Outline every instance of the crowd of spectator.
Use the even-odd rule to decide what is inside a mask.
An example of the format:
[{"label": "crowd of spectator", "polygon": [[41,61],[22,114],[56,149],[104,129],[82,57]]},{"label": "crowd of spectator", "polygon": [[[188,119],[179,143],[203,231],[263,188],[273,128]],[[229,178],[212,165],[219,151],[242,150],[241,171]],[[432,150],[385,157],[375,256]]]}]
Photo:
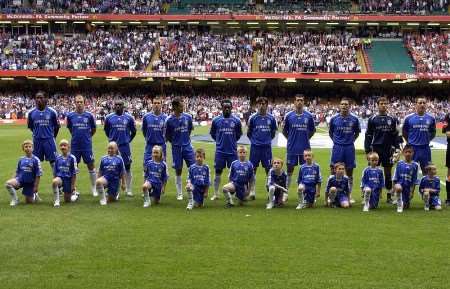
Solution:
[{"label": "crowd of spectator", "polygon": [[12,0],[0,0],[0,8],[3,13],[44,13],[48,14],[59,13],[81,13],[85,14],[94,13],[107,13],[122,14],[126,13],[133,14],[159,14],[164,13],[163,4],[168,2],[165,0],[24,0],[19,2]]},{"label": "crowd of spectator", "polygon": [[[250,114],[256,111],[255,102],[242,94],[222,94],[213,96],[205,94],[193,95],[175,93],[163,96],[163,112],[170,114],[171,107],[170,103],[174,96],[183,97],[185,105],[185,111],[193,115],[195,122],[208,121],[221,113],[221,100],[225,98],[232,100],[234,113],[243,120],[247,120]],[[113,112],[115,100],[124,100],[127,110],[135,119],[140,120],[149,111],[151,100],[148,94],[140,92],[125,94],[109,92],[88,93],[84,94],[86,101],[86,109],[92,112],[98,120],[102,121],[108,113]],[[15,92],[0,93],[0,119],[23,119],[27,117],[27,112],[35,106],[33,98],[25,93]],[[314,115],[316,123],[326,125],[334,114],[338,113],[339,107],[337,100],[332,101],[319,97],[307,98],[306,107]],[[75,110],[74,99],[75,93],[54,93],[49,100],[49,105],[55,108],[60,118],[64,119],[69,112]],[[391,97],[388,110],[390,115],[396,116],[399,120],[403,120],[406,115],[415,111],[415,100],[411,97]],[[361,103],[353,102],[350,111],[364,121],[376,112],[376,96],[372,96],[363,99]],[[294,109],[292,98],[281,98],[270,101],[269,110],[276,118],[280,124],[287,112]],[[450,104],[448,100],[428,98],[427,111],[436,117],[437,121],[441,121],[445,118],[445,114],[450,110]]]},{"label": "crowd of spectator", "polygon": [[207,72],[227,71],[246,72],[251,72],[253,48],[250,41],[251,34],[234,34],[232,35],[206,32],[192,31],[179,31],[172,31],[165,37],[160,37],[160,59],[154,61],[153,66],[155,71],[185,71],[194,72],[198,71]]},{"label": "crowd of spectator", "polygon": [[442,73],[450,73],[450,56],[449,33],[444,33],[429,32],[427,33],[412,33],[404,35],[405,44],[409,51],[414,62],[417,72]]},{"label": "crowd of spectator", "polygon": [[73,13],[94,14],[105,13],[122,14],[126,13],[133,14],[163,14],[169,12],[168,4],[179,10],[194,14],[226,14],[230,13],[249,14],[275,14],[279,15],[296,14],[318,14],[331,13],[335,14],[364,13],[410,14],[423,15],[427,14],[446,13],[448,8],[448,0],[330,0],[265,0],[263,4],[253,0],[231,1],[223,1],[223,3],[205,1],[161,0],[117,0],[24,0],[20,1],[8,0],[0,0],[0,12],[5,13]]},{"label": "crowd of spectator", "polygon": [[352,33],[335,31],[333,33],[291,32],[277,32],[267,33],[263,40],[261,53],[259,59],[259,67],[261,71],[288,72],[360,72],[361,68],[357,61],[357,51],[360,47],[360,39],[355,37]]},{"label": "crowd of spectator", "polygon": [[442,14],[448,14],[448,0],[359,0],[360,11],[363,13],[370,13],[401,14],[414,14],[418,15],[435,14],[439,13]]},{"label": "crowd of spectator", "polygon": [[108,31],[100,29],[84,34],[74,34],[70,36],[43,33],[42,34],[13,35],[9,33],[0,33],[0,69],[5,70],[144,70],[148,65],[155,47],[156,37],[151,31],[144,32],[132,31]]}]

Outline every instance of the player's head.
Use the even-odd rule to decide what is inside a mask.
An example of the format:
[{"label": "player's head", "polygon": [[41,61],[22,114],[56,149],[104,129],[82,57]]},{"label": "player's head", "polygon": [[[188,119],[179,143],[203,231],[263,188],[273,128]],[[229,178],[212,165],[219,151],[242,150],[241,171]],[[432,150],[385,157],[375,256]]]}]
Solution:
[{"label": "player's head", "polygon": [[112,156],[117,155],[118,155],[118,146],[116,142],[112,141],[113,142],[109,142],[108,145],[107,149],[108,155]]},{"label": "player's head", "polygon": [[176,114],[181,114],[183,111],[183,100],[181,98],[177,97],[175,97],[172,101],[172,111]]},{"label": "player's head", "polygon": [[341,176],[345,175],[345,164],[341,162],[339,162],[334,164],[334,171],[337,176]]},{"label": "player's head", "polygon": [[414,154],[414,149],[411,145],[407,144],[408,145],[405,145],[402,152],[404,156],[405,160],[410,161],[411,161]]},{"label": "player's head", "polygon": [[36,106],[39,108],[37,109],[43,110],[47,105],[48,99],[46,93],[43,91],[38,91],[35,96],[35,98]]},{"label": "player's head", "polygon": [[70,146],[69,142],[67,141],[69,140],[63,139],[59,142],[59,147],[61,152],[65,155],[69,152]]},{"label": "player's head", "polygon": [[230,99],[223,99],[221,103],[223,116],[228,117],[231,115],[232,109],[232,103]]},{"label": "player's head", "polygon": [[76,110],[79,112],[83,112],[85,108],[85,101],[83,95],[79,94],[78,93],[75,97],[75,102]]},{"label": "player's head", "polygon": [[26,139],[28,140],[24,140],[21,146],[23,151],[28,155],[31,155],[33,151],[33,144],[32,140]]},{"label": "player's head", "polygon": [[256,101],[258,110],[260,114],[266,114],[268,106],[268,99],[265,97],[258,97]]},{"label": "player's head", "polygon": [[205,150],[202,148],[197,148],[195,152],[195,157],[197,165],[198,164],[203,164],[204,161],[206,156]]},{"label": "player's head", "polygon": [[161,162],[163,158],[163,148],[161,146],[155,145],[152,149],[152,160],[157,162]]},{"label": "player's head", "polygon": [[310,149],[306,149],[306,151],[305,149],[303,153],[303,157],[305,161],[305,162],[309,164],[312,163],[313,157],[313,153]]},{"label": "player's head", "polygon": [[295,95],[295,98],[294,103],[297,110],[302,110],[304,105],[304,102],[305,98],[303,94],[299,94]]},{"label": "player's head", "polygon": [[272,168],[276,170],[281,170],[283,168],[283,164],[284,164],[283,160],[279,158],[274,158],[272,161]]},{"label": "player's head", "polygon": [[420,96],[416,98],[416,112],[419,114],[424,114],[426,110],[426,105],[427,101],[425,97],[424,96]]},{"label": "player's head", "polygon": [[114,104],[114,107],[115,113],[119,115],[123,114],[124,110],[124,102],[121,100],[116,100]]},{"label": "player's head", "polygon": [[373,167],[377,166],[379,161],[379,157],[378,153],[374,152],[370,152],[367,157],[368,161],[370,166]]},{"label": "player's head", "polygon": [[244,161],[246,159],[247,153],[247,148],[245,146],[241,145],[240,145],[237,147],[238,157],[240,161]]},{"label": "player's head", "polygon": [[377,99],[377,104],[378,110],[380,114],[385,114],[387,110],[388,105],[388,101],[387,97],[384,97],[384,96]]},{"label": "player's head", "polygon": [[430,163],[425,167],[425,171],[428,176],[435,176],[437,173],[437,169],[436,165],[432,164],[434,163]]},{"label": "player's head", "polygon": [[158,113],[158,114],[161,113],[162,109],[162,98],[158,96],[154,97],[156,98],[153,98],[152,103],[152,108],[153,112]]},{"label": "player's head", "polygon": [[347,98],[342,98],[340,102],[340,113],[346,115],[349,113],[350,107],[350,100]]}]

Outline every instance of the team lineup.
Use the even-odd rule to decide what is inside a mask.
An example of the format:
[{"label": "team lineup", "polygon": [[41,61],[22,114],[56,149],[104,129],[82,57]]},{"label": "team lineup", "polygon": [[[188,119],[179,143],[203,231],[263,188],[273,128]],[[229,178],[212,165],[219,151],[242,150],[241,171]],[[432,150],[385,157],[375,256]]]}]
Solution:
[{"label": "team lineup", "polygon": [[[260,163],[266,173],[267,209],[283,206],[287,201],[295,167],[300,167],[297,179],[298,209],[314,207],[320,195],[322,179],[321,167],[315,162],[309,141],[316,131],[313,116],[304,109],[304,95],[296,95],[294,103],[296,109],[286,114],[282,126],[282,133],[287,139],[286,161],[272,157],[272,142],[278,130],[276,118],[268,112],[268,99],[263,97],[256,98],[257,112],[251,115],[247,123],[247,135],[250,140],[250,149],[237,143],[243,134],[242,120],[232,114],[232,101],[222,100],[222,114],[212,120],[210,134],[216,145],[214,160],[214,180],[210,179],[210,168],[205,163],[206,154],[203,148],[193,149],[190,136],[194,128],[192,116],[184,112],[183,100],[176,98],[172,100],[172,115],[162,113],[162,98],[155,97],[152,102],[152,111],[145,115],[142,122],[142,132],[146,142],[143,160],[144,183],[142,189],[145,208],[159,203],[169,178],[168,168],[165,162],[167,154],[166,141],[171,144],[172,166],[175,171],[176,198],[181,201],[184,197],[182,175],[184,162],[189,171],[185,187],[188,203],[186,209],[202,207],[212,185],[213,189],[211,200],[216,200],[223,196],[226,207],[233,207],[237,201],[240,205],[256,198],[256,173]],[[52,185],[54,197],[54,207],[61,206],[60,195],[68,202],[77,202],[79,195],[76,189],[76,177],[81,159],[87,165],[92,195],[99,198],[101,206],[119,200],[120,189],[132,198],[132,154],[130,145],[137,133],[134,118],[126,112],[123,101],[114,102],[115,112],[107,116],[104,123],[104,131],[109,141],[106,155],[102,157],[96,170],[92,145],[92,137],[96,132],[96,123],[93,115],[85,109],[83,95],[75,96],[76,111],[67,115],[67,127],[72,137],[70,141],[64,139],[60,141],[58,155],[56,140],[60,127],[56,111],[47,106],[47,95],[39,91],[36,95],[36,108],[28,113],[28,127],[32,132],[32,140],[25,140],[22,144],[24,156],[19,159],[15,176],[6,182],[6,188],[11,197],[10,206],[16,206],[19,202],[17,190],[21,188],[27,204],[39,201],[39,184],[42,173],[41,161],[48,161],[53,169]],[[441,210],[440,189],[441,180],[436,176],[437,170],[431,159],[430,141],[436,136],[436,121],[426,110],[426,99],[419,97],[416,101],[416,112],[404,118],[401,136],[398,129],[400,122],[397,118],[387,115],[388,100],[381,96],[377,101],[378,113],[369,118],[364,144],[368,165],[363,172],[360,188],[363,212],[377,208],[384,188],[388,202],[394,204],[399,214],[409,207],[417,187],[426,210]],[[329,135],[333,143],[330,165],[330,176],[327,181],[325,192],[325,206],[347,208],[353,205],[353,171],[356,166],[355,151],[355,141],[361,132],[360,120],[350,112],[350,100],[343,98],[340,102],[340,112],[331,118],[329,126]],[[223,172],[226,168],[230,171],[227,182],[220,188]],[[450,187],[448,177],[446,183],[446,205],[450,200]],[[447,149],[446,167],[450,168],[449,153]],[[447,133],[450,128],[445,125],[443,132]]]}]

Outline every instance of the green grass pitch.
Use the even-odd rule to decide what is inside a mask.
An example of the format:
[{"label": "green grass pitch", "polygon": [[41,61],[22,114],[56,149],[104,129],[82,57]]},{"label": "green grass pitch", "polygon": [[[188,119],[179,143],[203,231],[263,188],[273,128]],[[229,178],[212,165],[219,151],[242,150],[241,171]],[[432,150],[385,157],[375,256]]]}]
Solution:
[{"label": "green grass pitch", "polygon": [[[450,210],[425,212],[416,194],[411,209],[400,215],[382,199],[381,208],[362,214],[359,202],[349,210],[323,208],[323,189],[318,208],[295,211],[297,198],[292,184],[289,205],[284,208],[267,211],[265,205],[264,174],[259,170],[257,180],[257,200],[241,207],[225,210],[223,200],[213,202],[207,200],[205,208],[186,212],[186,201],[180,202],[175,200],[173,177],[169,181],[167,192],[159,206],[143,209],[140,189],[143,179],[141,167],[144,144],[142,134],[138,133],[133,145],[134,198],[122,197],[118,203],[102,207],[88,192],[88,177],[86,167],[80,164],[78,188],[82,194],[79,204],[63,204],[59,209],[53,208],[50,184],[51,173],[48,163],[43,163],[44,175],[41,181],[40,191],[44,202],[36,205],[20,205],[15,208],[9,208],[9,197],[2,184],[13,175],[18,158],[22,155],[20,143],[31,134],[22,126],[0,126],[0,178],[2,182],[0,197],[0,289],[37,288],[285,288],[450,288]],[[314,154],[322,169],[324,180],[328,177],[329,149],[317,149]],[[94,141],[97,161],[105,154],[107,141],[100,127]],[[433,151],[433,159],[439,166],[439,176],[444,179],[444,151]],[[206,149],[208,165],[213,166],[214,144],[193,143]],[[359,152],[355,184],[359,184],[361,172],[365,164],[363,152]],[[57,140],[69,137],[67,129],[63,127]],[[274,155],[284,157],[284,149],[275,148]],[[358,190],[354,190],[354,196],[360,201]],[[204,133],[204,129],[194,133]]]}]

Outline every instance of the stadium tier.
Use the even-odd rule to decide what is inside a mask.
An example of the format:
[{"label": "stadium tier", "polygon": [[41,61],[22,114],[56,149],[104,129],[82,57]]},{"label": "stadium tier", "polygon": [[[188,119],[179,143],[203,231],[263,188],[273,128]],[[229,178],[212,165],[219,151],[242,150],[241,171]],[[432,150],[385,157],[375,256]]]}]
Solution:
[{"label": "stadium tier", "polygon": [[442,0],[368,0],[353,1],[347,0],[322,0],[318,1],[304,0],[277,0],[265,1],[239,0],[186,0],[170,1],[154,0],[124,1],[98,0],[92,1],[70,0],[55,1],[41,0],[36,1],[26,0],[6,0],[0,2],[0,6],[2,13],[73,13],[96,14],[106,13],[125,14],[159,14],[163,13],[176,14],[224,14],[228,13],[253,14],[276,14],[280,15],[293,14],[312,14],[335,13],[339,14],[360,13],[412,14],[419,15],[448,14],[448,0]]}]

